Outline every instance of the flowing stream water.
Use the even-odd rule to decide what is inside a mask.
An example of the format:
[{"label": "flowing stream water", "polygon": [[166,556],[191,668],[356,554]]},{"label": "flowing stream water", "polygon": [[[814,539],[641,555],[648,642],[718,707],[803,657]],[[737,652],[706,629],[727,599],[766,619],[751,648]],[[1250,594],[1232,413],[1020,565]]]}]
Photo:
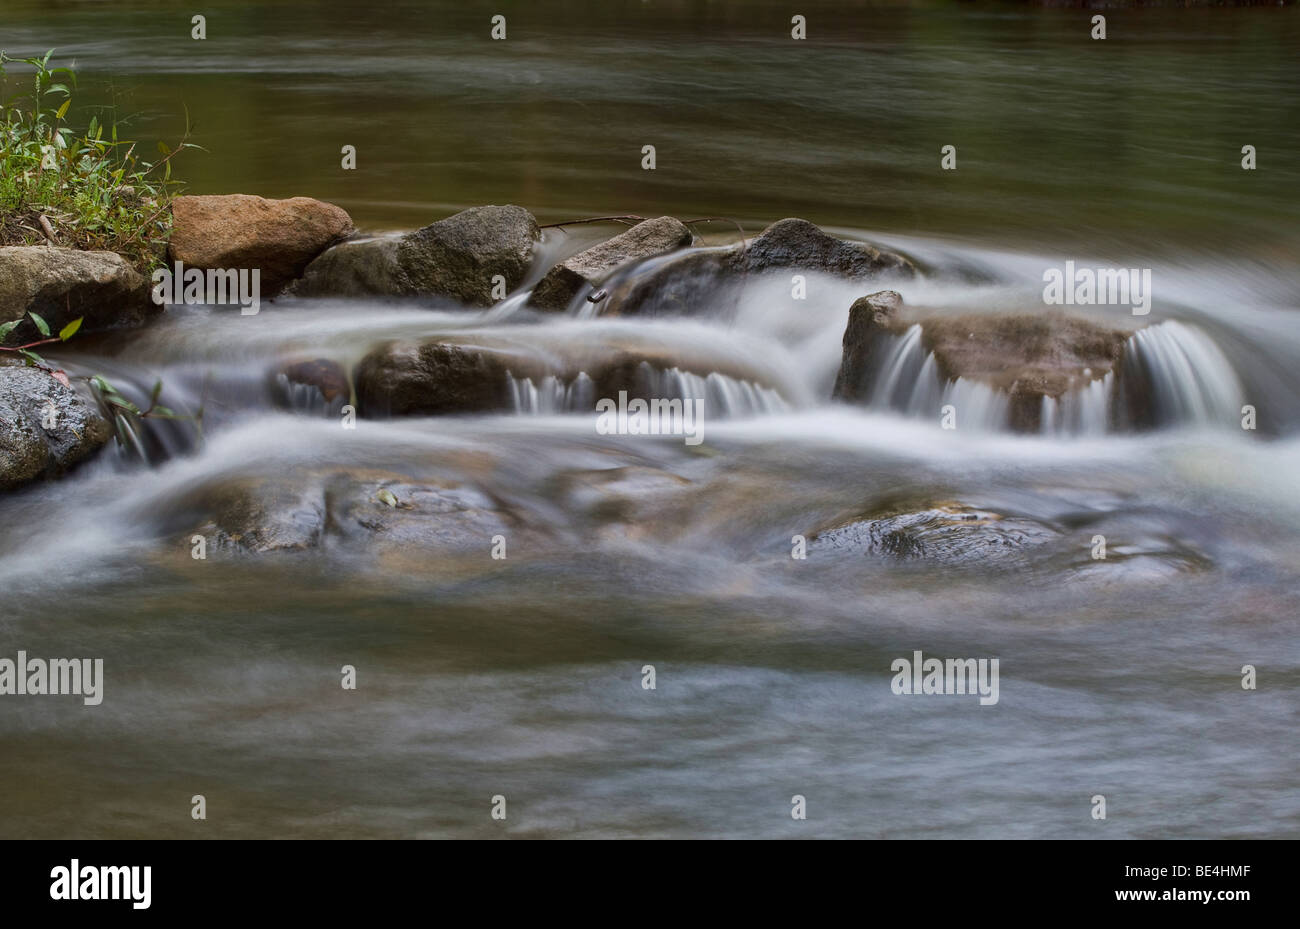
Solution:
[{"label": "flowing stream water", "polygon": [[[0,496],[0,654],[103,657],[106,699],[93,709],[69,698],[0,698],[0,836],[405,836],[1276,837],[1300,835],[1295,733],[1300,717],[1300,402],[1297,55],[1300,21],[1295,9],[1112,14],[1108,43],[1085,43],[1087,17],[1076,11],[922,4],[844,10],[809,4],[810,41],[793,47],[780,4],[566,4],[563,17],[504,2],[511,38],[490,44],[485,12],[409,2],[378,18],[350,3],[210,4],[207,44],[190,41],[187,19],[138,0],[68,5],[57,19],[18,0],[0,42],[12,54],[53,46],[76,61],[88,94],[122,95],[148,138],[175,131],[177,103],[187,102],[209,154],[187,153],[193,191],[330,198],[370,230],[412,228],[474,203],[520,202],[545,221],[624,212],[735,217],[752,233],[787,214],[911,255],[926,273],[893,285],[908,303],[941,312],[1042,311],[1042,271],[1063,263],[1152,269],[1152,317],[1124,349],[1153,383],[1154,428],[1136,430],[1115,416],[1113,377],[1045,405],[1043,435],[1009,432],[1004,398],[984,385],[942,381],[915,330],[896,337],[859,408],[830,402],[848,309],[864,288],[811,275],[808,300],[792,300],[788,277],[748,281],[729,311],[672,318],[537,317],[518,294],[486,311],[375,301],[278,299],[250,318],[224,307],[174,307],[143,332],[82,339],[51,355],[72,374],[100,373],[139,399],[161,378],[168,406],[205,415],[201,439],[186,421],[158,421],[63,479]],[[643,346],[680,363],[642,371],[657,397],[705,397],[704,441],[597,433],[591,379],[511,379],[512,409],[488,415],[365,419],[343,430],[335,403],[276,377],[287,359],[329,359],[347,368],[385,340],[442,336],[540,358],[596,356],[610,344]],[[455,482],[529,526],[500,561],[488,554],[372,547],[339,529],[309,551],[189,557],[197,500],[232,480],[302,479],[334,468]],[[999,657],[1001,699],[896,697],[889,664],[920,649],[939,657]],[[949,526],[954,515],[988,530],[973,548],[940,533],[919,558],[854,544],[854,520]],[[530,281],[610,228],[548,229]],[[957,430],[941,429],[935,411],[946,402],[966,412]],[[361,168],[340,173],[336,151],[356,143]],[[940,144],[959,146],[958,172],[938,170]],[[638,169],[644,141],[660,147],[654,176]],[[1245,143],[1262,152],[1254,176],[1237,165]],[[1126,308],[1092,307],[1093,317],[1134,324]],[[506,824],[488,816],[494,794],[510,798]],[[808,822],[790,819],[791,795],[809,798]],[[711,244],[735,240],[725,224],[705,224]],[[1257,407],[1260,429],[1239,428],[1242,405]],[[208,820],[190,819],[192,795],[207,797]],[[1108,820],[1089,817],[1093,795],[1108,797]],[[341,666],[357,668],[358,690],[339,687]],[[790,558],[794,535],[809,537],[808,559]],[[1244,664],[1258,667],[1258,690],[1241,689]]]}]

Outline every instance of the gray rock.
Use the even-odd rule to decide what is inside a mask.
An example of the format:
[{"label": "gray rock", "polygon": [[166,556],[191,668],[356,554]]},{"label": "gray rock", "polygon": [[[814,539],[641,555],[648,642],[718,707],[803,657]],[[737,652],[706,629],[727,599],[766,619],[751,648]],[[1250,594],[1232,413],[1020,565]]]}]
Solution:
[{"label": "gray rock", "polygon": [[852,280],[866,280],[885,275],[913,278],[917,270],[910,260],[896,253],[884,251],[870,244],[839,239],[824,232],[813,223],[798,218],[787,218],[774,223],[753,240],[745,251],[745,267],[751,273],[796,269],[833,275]]},{"label": "gray rock", "polygon": [[665,216],[641,222],[621,234],[584,251],[556,265],[538,283],[529,299],[529,305],[544,310],[563,311],[584,288],[597,285],[620,266],[688,246],[693,238],[690,230],[676,218]]},{"label": "gray rock", "polygon": [[0,489],[9,489],[47,475],[57,475],[90,456],[107,442],[111,433],[108,422],[72,390],[41,369],[22,365],[0,365]]},{"label": "gray rock", "polygon": [[519,286],[532,264],[534,247],[540,235],[535,218],[518,206],[486,206],[469,209],[405,235],[343,243],[328,250],[313,261],[290,291],[301,296],[356,296],[439,297],[472,306],[492,306],[493,277],[503,276],[508,291]]},{"label": "gray rock", "polygon": [[[79,317],[85,318],[80,331],[91,332],[138,326],[160,309],[150,301],[148,281],[121,256],[112,252],[41,246],[0,247],[0,322],[23,318],[28,311],[40,315],[55,332]],[[17,345],[34,341],[42,337],[34,323],[25,317],[23,322],[10,332],[4,344]]]},{"label": "gray rock", "polygon": [[843,240],[825,233],[813,223],[789,217],[771,225],[754,239],[726,248],[697,250],[666,262],[643,275],[631,275],[615,284],[601,309],[602,315],[721,315],[733,307],[741,285],[748,275],[795,271],[832,275],[853,281],[868,281],[883,277],[912,278],[918,271],[910,259],[865,243]]}]

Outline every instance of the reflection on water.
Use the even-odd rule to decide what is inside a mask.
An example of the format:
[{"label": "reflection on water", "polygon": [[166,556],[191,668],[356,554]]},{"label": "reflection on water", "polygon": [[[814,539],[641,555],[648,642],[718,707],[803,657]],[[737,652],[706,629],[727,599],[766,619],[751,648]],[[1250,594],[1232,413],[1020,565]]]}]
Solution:
[{"label": "reflection on water", "polygon": [[[145,3],[69,4],[55,23],[24,0],[7,10],[9,52],[56,44],[77,57],[86,84],[126,92],[144,133],[174,133],[176,102],[187,100],[207,148],[186,166],[197,190],[333,197],[373,227],[418,226],[462,204],[511,201],[564,216],[621,211],[733,216],[759,224],[792,213],[907,251],[928,273],[899,287],[907,304],[958,312],[1040,308],[1041,271],[1062,259],[1153,268],[1153,323],[1141,356],[1167,374],[1177,429],[1107,436],[1085,398],[1053,412],[1054,436],[944,430],[893,411],[828,405],[854,286],[811,278],[808,300],[792,304],[787,281],[752,280],[727,320],[534,319],[513,305],[460,314],[398,304],[280,299],[252,317],[190,306],[131,336],[88,339],[58,355],[70,372],[102,371],[130,393],[163,378],[170,406],[207,409],[203,444],[172,423],[148,431],[155,468],[105,455],[65,480],[0,497],[0,652],[103,657],[106,700],[94,712],[55,697],[0,700],[0,836],[1297,836],[1300,808],[1289,744],[1297,722],[1300,532],[1295,242],[1296,107],[1290,85],[1300,29],[1294,10],[1114,13],[1108,43],[1087,44],[1077,12],[922,5],[851,11],[808,5],[809,43],[788,41],[776,4],[567,4],[565,18],[505,2],[511,39],[491,44],[477,12],[409,3],[378,17],[349,3],[210,4],[207,45]],[[379,341],[434,335],[556,359],[576,370],[615,344],[675,362],[647,375],[673,391],[712,389],[735,416],[710,422],[698,449],[676,439],[599,435],[580,409],[584,383],[516,382],[514,409],[499,415],[337,423],[335,412],[276,378],[289,358],[353,363]],[[190,534],[208,499],[231,486],[280,482],[318,497],[323,526],[311,550],[190,559]],[[894,697],[889,662],[919,648],[932,655],[1000,658],[1001,701]],[[1243,395],[1259,407],[1262,436],[1207,423]],[[416,500],[447,504],[446,532],[431,544],[408,519]],[[1190,352],[1212,359],[1214,376],[1192,392],[1175,371]],[[510,557],[493,561],[484,524],[510,525]],[[1243,177],[1234,155],[1248,140],[1269,168]],[[600,232],[549,235],[547,258]],[[637,167],[641,144],[657,144],[660,168],[650,177]],[[959,146],[958,172],[938,171],[939,145]],[[337,171],[340,145],[358,145],[358,172]],[[384,532],[361,532],[357,512],[387,514]],[[376,486],[397,488],[393,511],[374,510]],[[487,816],[496,793],[510,798],[508,824]],[[1260,668],[1260,690],[1240,689],[1242,665]],[[1089,819],[1093,794],[1108,796],[1108,822]],[[207,796],[209,821],[189,820],[193,794]],[[808,797],[808,822],[789,818],[794,793]],[[339,688],[341,666],[357,667],[358,691]],[[793,536],[809,540],[807,560],[791,559]],[[656,666],[657,690],[641,689],[644,665]],[[1090,557],[1095,535],[1107,538],[1107,560]]]}]

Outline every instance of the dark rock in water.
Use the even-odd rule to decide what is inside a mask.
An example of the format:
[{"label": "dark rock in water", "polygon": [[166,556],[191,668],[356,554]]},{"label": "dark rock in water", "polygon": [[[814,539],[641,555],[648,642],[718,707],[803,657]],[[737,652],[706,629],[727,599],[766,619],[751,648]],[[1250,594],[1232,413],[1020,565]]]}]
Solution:
[{"label": "dark rock in water", "polygon": [[723,315],[733,306],[737,295],[735,290],[749,275],[795,271],[831,275],[858,282],[884,277],[912,278],[917,267],[906,257],[865,243],[844,240],[828,235],[813,223],[789,217],[771,225],[753,240],[726,248],[696,250],[668,261],[645,274],[634,275],[611,286],[609,298],[602,308],[602,315]]},{"label": "dark rock in water", "polygon": [[733,248],[692,249],[678,257],[673,257],[648,272],[634,274],[610,284],[607,298],[599,306],[600,316],[726,316],[734,309],[738,293],[734,288],[743,278],[744,272],[739,250]]},{"label": "dark rock in water", "polygon": [[868,391],[874,373],[883,360],[880,348],[884,340],[880,337],[899,334],[899,318],[903,304],[902,296],[895,291],[885,290],[857,299],[850,308],[842,343],[842,359],[833,390],[833,398],[852,402],[869,400]]},{"label": "dark rock in water", "polygon": [[[81,331],[86,333],[139,326],[160,309],[150,299],[148,281],[121,256],[112,252],[41,246],[0,247],[0,323],[21,318],[31,311],[42,317],[55,333],[77,318],[84,318]],[[44,337],[28,317],[9,333],[3,344],[21,345]]]},{"label": "dark rock in water", "polygon": [[[360,362],[355,373],[359,410],[366,416],[447,414],[481,412],[508,409],[510,405],[509,378],[512,368],[509,357],[501,353],[440,342],[423,343],[393,342],[375,349]],[[520,376],[527,376],[536,366],[526,359],[515,359],[513,370]]]},{"label": "dark rock in water", "polygon": [[832,396],[850,402],[866,402],[873,376],[883,357],[884,337],[901,335],[913,324],[920,323],[924,350],[933,353],[941,378],[950,381],[958,378],[983,383],[1010,396],[1010,426],[1021,431],[1039,431],[1044,397],[1059,398],[1068,391],[1080,389],[1114,371],[1132,331],[1054,312],[1039,315],[1019,314],[967,314],[959,316],[933,315],[916,320],[904,318],[902,297],[894,291],[885,291],[860,298],[851,306],[843,340],[843,355]]},{"label": "dark rock in water", "polygon": [[303,296],[375,296],[443,298],[472,306],[492,306],[495,276],[503,277],[507,292],[519,286],[532,264],[534,248],[540,234],[535,218],[518,206],[486,206],[469,209],[405,235],[344,243],[327,251],[310,264],[291,292]]},{"label": "dark rock in water", "polygon": [[181,196],[172,201],[173,225],[168,250],[170,259],[198,269],[258,269],[262,296],[272,297],[301,275],[308,264],[330,246],[354,232],[350,216],[338,206],[306,197],[272,200],[247,194],[211,196]]},{"label": "dark rock in water", "polygon": [[855,555],[873,555],[894,559],[936,562],[951,566],[1014,566],[1027,563],[1029,550],[1059,538],[1058,531],[1034,520],[1006,516],[956,503],[943,503],[915,511],[854,520],[819,531],[809,538],[810,556],[819,552]]},{"label": "dark rock in water", "polygon": [[882,250],[870,244],[839,239],[824,232],[813,223],[798,218],[787,218],[774,223],[753,240],[744,252],[745,269],[753,273],[793,269],[824,273],[852,280],[866,280],[885,275],[913,277],[917,270],[910,260],[898,254]]},{"label": "dark rock in water", "polygon": [[354,370],[359,412],[364,416],[423,415],[492,412],[512,409],[516,404],[515,385],[526,379],[539,387],[545,378],[571,388],[582,380],[593,409],[596,398],[616,396],[626,389],[630,398],[664,398],[663,388],[654,375],[673,368],[703,377],[714,373],[781,392],[780,385],[768,385],[761,373],[740,364],[726,365],[714,358],[611,338],[589,345],[550,346],[530,354],[508,344],[459,344],[445,337],[425,342],[395,341],[380,345],[364,357]]},{"label": "dark rock in water", "polygon": [[111,432],[108,422],[72,390],[41,369],[22,365],[0,365],[0,489],[9,489],[48,475],[57,475],[93,454],[109,440]]},{"label": "dark rock in water", "polygon": [[641,222],[619,235],[579,253],[553,267],[536,286],[528,301],[529,305],[543,310],[564,311],[575,296],[586,287],[595,286],[620,266],[688,246],[692,240],[692,232],[676,218],[664,216]]},{"label": "dark rock in water", "polygon": [[347,373],[337,362],[327,359],[317,359],[285,362],[270,374],[274,388],[279,393],[281,402],[290,409],[336,412],[346,404],[351,394]]}]

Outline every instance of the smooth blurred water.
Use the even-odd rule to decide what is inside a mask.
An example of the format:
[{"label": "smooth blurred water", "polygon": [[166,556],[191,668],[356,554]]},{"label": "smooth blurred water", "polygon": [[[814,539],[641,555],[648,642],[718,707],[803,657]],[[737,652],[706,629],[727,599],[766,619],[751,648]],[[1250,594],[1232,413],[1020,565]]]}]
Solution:
[{"label": "smooth blurred water", "polygon": [[[550,219],[628,212],[735,217],[754,229],[787,214],[908,251],[928,272],[899,288],[908,304],[955,312],[1041,308],[1041,271],[1064,260],[1154,269],[1153,317],[1204,331],[1238,375],[1268,434],[1246,434],[1229,423],[1132,435],[1021,437],[828,404],[848,306],[862,289],[814,277],[808,302],[791,302],[787,281],[754,281],[728,320],[528,319],[514,303],[479,313],[364,302],[279,300],[251,319],[221,309],[179,308],[132,337],[84,340],[56,356],[73,373],[103,372],[132,390],[165,380],[167,402],[185,411],[209,402],[205,442],[163,433],[172,457],[151,470],[107,454],[66,479],[0,497],[0,653],[105,658],[105,703],[92,710],[69,698],[0,697],[0,836],[247,836],[1294,837],[1300,833],[1294,734],[1300,715],[1300,535],[1296,208],[1300,130],[1294,89],[1300,26],[1295,8],[1110,13],[1107,42],[1087,41],[1088,13],[1015,6],[805,4],[810,40],[788,39],[789,8],[770,3],[358,4],[315,2],[206,4],[208,42],[189,40],[189,12],[142,3],[7,3],[0,43],[11,54],[56,46],[75,59],[91,95],[117,91],[144,136],[174,135],[185,102],[210,153],[185,155],[194,191],[332,198],[369,228],[409,228],[478,202],[517,202]],[[275,409],[266,372],[286,357],[327,357],[349,365],[381,340],[437,335],[574,358],[626,343],[751,371],[779,389],[790,409],[706,424],[705,442],[599,434],[581,413],[361,421],[353,432],[317,412]],[[302,477],[327,469],[373,469],[427,481],[461,479],[546,533],[544,542],[512,541],[509,557],[372,549],[333,533],[318,552],[192,561],[185,514],[194,496],[229,478]],[[953,505],[994,513],[1042,535],[1043,545],[956,563],[882,558],[813,544],[806,562],[790,558],[791,538],[860,514]],[[890,662],[919,648],[929,656],[1001,659],[1001,701],[891,694]],[[605,230],[551,231],[536,270]],[[508,15],[509,39],[486,38],[493,12]],[[358,171],[338,170],[340,145],[358,146]],[[1240,145],[1258,146],[1260,170],[1240,170]],[[640,171],[640,146],[658,145],[659,170]],[[942,144],[958,146],[958,171],[938,170]],[[509,821],[489,818],[492,795],[508,796]],[[790,819],[791,795],[808,797],[808,822]],[[207,796],[208,821],[190,820],[191,795]],[[1241,690],[1242,665],[1259,667],[1259,690]],[[1089,799],[1107,795],[1108,820],[1092,821]],[[357,667],[359,690],[339,688],[342,665]],[[1108,560],[1089,557],[1094,534],[1108,537]],[[643,665],[656,666],[658,689],[642,690]]]}]

